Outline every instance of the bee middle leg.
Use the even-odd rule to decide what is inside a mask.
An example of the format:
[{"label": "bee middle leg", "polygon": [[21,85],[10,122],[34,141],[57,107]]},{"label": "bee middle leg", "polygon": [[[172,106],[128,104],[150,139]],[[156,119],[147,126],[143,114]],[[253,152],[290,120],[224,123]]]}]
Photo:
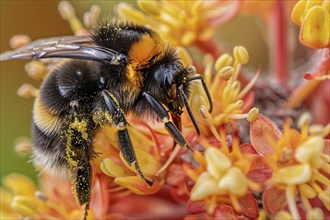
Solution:
[{"label": "bee middle leg", "polygon": [[169,115],[166,110],[159,101],[158,101],[148,92],[144,92],[143,95],[146,99],[146,100],[149,105],[160,118],[165,125],[165,127],[177,143],[182,147],[186,148],[191,151],[192,149],[190,145],[182,135],[180,131],[171,120],[170,121]]},{"label": "bee middle leg", "polygon": [[109,92],[105,90],[102,93],[107,108],[112,116],[114,125],[118,128],[118,133],[119,147],[125,159],[131,167],[133,165],[137,173],[140,177],[142,179],[150,186],[152,186],[153,182],[147,179],[144,175],[139,166],[134,149],[133,148],[132,144],[128,131],[126,127],[128,124],[124,114],[115,97]]}]

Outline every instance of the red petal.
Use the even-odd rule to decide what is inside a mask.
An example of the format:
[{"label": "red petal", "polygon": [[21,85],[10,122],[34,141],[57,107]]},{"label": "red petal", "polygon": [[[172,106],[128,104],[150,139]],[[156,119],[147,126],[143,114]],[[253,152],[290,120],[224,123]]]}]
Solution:
[{"label": "red petal", "polygon": [[189,215],[194,214],[198,214],[202,213],[206,211],[206,206],[204,201],[193,201],[189,200],[187,204],[186,214],[187,213]]},{"label": "red petal", "polygon": [[239,203],[241,208],[239,212],[236,213],[240,213],[238,214],[243,215],[248,218],[250,219],[254,219],[258,218],[259,214],[259,210],[258,205],[255,199],[252,194],[253,193],[248,192],[248,193],[244,195],[245,196],[239,198]]},{"label": "red petal", "polygon": [[181,219],[185,216],[185,212],[186,208],[185,207],[167,200],[162,199],[154,196],[141,196],[132,194],[119,199],[116,203],[112,204],[108,210],[107,209],[108,213],[119,213],[124,214],[130,219],[155,219],[160,220],[177,219]]},{"label": "red petal", "polygon": [[272,170],[265,165],[264,161],[262,156],[257,156],[254,160],[251,166],[250,171],[247,175],[249,179],[253,181],[254,182],[261,184],[263,186],[266,180],[267,180],[272,177]]},{"label": "red petal", "polygon": [[108,183],[108,177],[104,175],[96,175],[91,199],[91,205],[93,210],[94,216],[98,219],[100,219],[105,218],[110,202],[110,200],[108,190],[109,181]]},{"label": "red petal", "polygon": [[216,209],[214,215],[214,216],[216,220],[220,220],[227,219],[234,220],[238,219],[238,218],[235,213],[232,207],[233,206],[227,205],[219,205]]},{"label": "red petal", "polygon": [[182,166],[178,164],[172,164],[171,166],[170,164],[168,171],[169,169],[166,179],[166,183],[170,185],[177,186],[180,184],[185,183],[187,177],[184,170],[183,171],[183,166]]},{"label": "red petal", "polygon": [[274,141],[277,142],[278,140],[282,135],[281,131],[278,128],[269,118],[260,114],[257,119],[253,122],[251,123],[250,128],[250,134],[251,142],[254,147],[257,151],[259,153],[264,154],[268,154],[273,153],[273,149],[272,148],[269,144],[269,139]]},{"label": "red petal", "polygon": [[270,216],[275,216],[278,212],[279,211],[286,206],[286,198],[285,191],[283,190],[281,190],[275,187],[273,187],[264,191],[263,197],[262,200],[264,209],[265,209]]},{"label": "red petal", "polygon": [[257,152],[251,144],[244,143],[246,144],[243,144],[239,146],[241,153],[246,154],[257,154]]}]

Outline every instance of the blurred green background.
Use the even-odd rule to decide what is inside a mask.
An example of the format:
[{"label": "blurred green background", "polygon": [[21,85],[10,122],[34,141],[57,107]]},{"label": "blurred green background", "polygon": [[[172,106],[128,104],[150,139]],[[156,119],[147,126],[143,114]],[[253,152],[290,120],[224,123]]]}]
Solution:
[{"label": "blurred green background", "polygon": [[[14,142],[19,137],[30,137],[31,114],[33,99],[25,99],[17,96],[17,89],[24,83],[30,83],[39,87],[38,83],[29,78],[24,70],[24,65],[29,61],[25,60],[12,60],[0,63],[1,67],[1,132],[1,177],[9,173],[16,172],[25,174],[35,179],[36,175],[33,167],[28,158],[19,156],[14,150]],[[1,53],[10,49],[9,45],[9,41],[12,36],[19,34],[27,34],[33,39],[52,37],[56,36],[71,35],[72,33],[68,23],[61,18],[57,9],[59,1],[9,1],[1,0]],[[256,17],[240,15],[220,28],[217,37],[224,43],[223,48],[225,52],[232,53],[232,48],[237,45],[242,45],[246,47],[250,54],[250,60],[248,68],[254,73],[260,63],[263,67],[263,72],[268,72],[269,60],[268,48],[265,42],[265,39],[260,30],[266,31]],[[77,12],[78,17],[81,19],[84,12],[88,10],[93,4],[97,4],[101,6],[103,15],[113,15],[113,5],[119,1],[70,1]],[[298,30],[296,26],[294,32]]]}]

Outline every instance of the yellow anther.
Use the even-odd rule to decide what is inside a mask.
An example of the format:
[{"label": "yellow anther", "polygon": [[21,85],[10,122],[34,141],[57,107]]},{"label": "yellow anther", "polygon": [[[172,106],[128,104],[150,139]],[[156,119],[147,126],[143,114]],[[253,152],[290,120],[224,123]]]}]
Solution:
[{"label": "yellow anther", "polygon": [[229,79],[234,73],[234,68],[230,66],[226,66],[222,68],[218,71],[218,73],[222,79]]},{"label": "yellow anther", "polygon": [[60,14],[64,20],[69,20],[73,17],[75,16],[75,11],[72,5],[67,1],[61,1],[58,6]]},{"label": "yellow anther", "polygon": [[70,2],[66,1],[61,1],[58,6],[58,9],[63,19],[69,21],[71,28],[72,29],[75,34],[84,28],[82,24],[78,18],[76,17],[74,8],[73,7]]},{"label": "yellow anther", "polygon": [[329,195],[330,193],[329,189],[325,190],[324,190],[318,194],[318,197],[323,203],[329,212],[330,210],[330,199]]},{"label": "yellow anther", "polygon": [[146,1],[144,0],[138,0],[137,3],[139,8],[145,12],[153,16],[156,16],[160,14],[160,7],[158,2],[153,0]]},{"label": "yellow anther", "polygon": [[309,134],[312,135],[322,135],[324,131],[324,126],[320,124],[314,124],[310,126],[309,129]]},{"label": "yellow anther", "polygon": [[13,36],[10,40],[10,45],[12,49],[17,49],[25,45],[30,42],[31,42],[31,38],[29,36],[25,35],[17,35]]},{"label": "yellow anther", "polygon": [[215,65],[215,69],[218,71],[225,67],[230,66],[231,66],[233,61],[233,57],[230,55],[226,53],[223,54],[216,60]]},{"label": "yellow anther", "polygon": [[32,146],[31,144],[31,140],[28,138],[26,138],[22,137],[15,141],[16,142],[15,147],[15,151],[19,154],[25,156],[31,153]]},{"label": "yellow anther", "polygon": [[297,125],[300,129],[305,126],[310,124],[312,121],[312,117],[310,113],[306,112],[305,112],[299,117]]},{"label": "yellow anther", "polygon": [[36,97],[38,93],[38,89],[36,89],[33,85],[29,84],[23,84],[18,90],[17,92],[19,96],[26,98]]},{"label": "yellow anther", "polygon": [[193,4],[191,8],[191,13],[194,15],[198,15],[198,13],[200,13],[202,6],[203,8],[204,1],[197,1],[193,2]]},{"label": "yellow anther", "polygon": [[124,17],[135,22],[135,23],[142,24],[147,24],[148,22],[148,21],[144,14],[141,12],[132,8],[129,4],[122,2],[120,2],[117,6],[117,10],[118,14],[122,17]]},{"label": "yellow anther", "polygon": [[256,120],[259,114],[259,109],[255,107],[251,109],[248,114],[247,119],[248,121],[252,123],[253,122]]},{"label": "yellow anther", "polygon": [[97,5],[93,5],[89,11],[85,13],[84,12],[83,21],[84,25],[88,28],[92,28],[93,26],[97,25],[97,22],[101,14],[101,7]]},{"label": "yellow anther", "polygon": [[235,47],[234,48],[234,52],[233,52],[235,60],[235,62],[239,63],[240,64],[247,64],[249,60],[249,54],[246,48],[242,46],[237,46]]},{"label": "yellow anther", "polygon": [[306,0],[301,0],[297,2],[294,7],[291,14],[291,19],[296,25],[300,26],[302,23],[303,18],[306,4]]},{"label": "yellow anther", "polygon": [[311,136],[311,137],[306,140],[308,141],[306,141],[297,147],[296,151],[294,156],[296,160],[302,163],[306,163],[313,167],[314,168],[319,168],[322,164],[321,158],[324,146],[324,141],[322,137],[320,136]]},{"label": "yellow anther", "polygon": [[310,185],[306,184],[301,184],[303,185],[299,185],[300,190],[301,194],[310,199],[315,198],[317,195],[317,193]]},{"label": "yellow anther", "polygon": [[299,39],[303,45],[313,48],[323,48],[328,46],[329,44],[330,30],[329,19],[329,13],[326,9],[321,6],[315,6],[311,8],[310,8],[306,14],[304,18],[300,33]]},{"label": "yellow anther", "polygon": [[326,0],[324,0],[322,3],[322,7],[326,9],[328,12],[329,14],[330,12],[330,1]]},{"label": "yellow anther", "polygon": [[33,79],[39,81],[43,80],[45,78],[46,74],[47,73],[45,64],[39,61],[32,61],[30,62],[29,62],[25,65],[25,69],[29,76]]},{"label": "yellow anther", "polygon": [[225,108],[224,112],[226,113],[230,113],[235,111],[236,110],[240,110],[244,103],[242,100],[239,100],[235,102],[230,104]]}]

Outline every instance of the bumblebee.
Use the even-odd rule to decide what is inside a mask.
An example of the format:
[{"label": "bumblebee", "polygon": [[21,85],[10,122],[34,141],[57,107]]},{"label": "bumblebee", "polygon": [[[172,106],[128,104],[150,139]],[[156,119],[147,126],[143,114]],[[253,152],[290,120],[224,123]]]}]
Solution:
[{"label": "bumblebee", "polygon": [[32,159],[33,163],[44,172],[56,175],[60,174],[72,176],[74,193],[80,205],[86,204],[85,213],[86,217],[91,194],[92,174],[91,162],[97,155],[93,146],[93,138],[96,132],[104,126],[114,126],[117,131],[119,149],[128,163],[135,168],[138,175],[151,186],[153,181],[145,177],[140,168],[127,130],[128,122],[125,115],[131,113],[138,117],[150,116],[163,122],[168,132],[179,145],[190,150],[191,146],[181,134],[180,116],[185,106],[198,135],[199,129],[188,103],[189,89],[192,81],[200,80],[208,97],[211,111],[212,107],[211,97],[201,75],[197,74],[192,66],[185,68],[179,59],[174,48],[162,40],[158,34],[147,27],[123,22],[111,22],[99,25],[90,36],[70,36],[37,40],[17,50],[1,53],[1,61],[11,59],[69,58],[55,67],[41,85],[39,94],[34,101],[32,130],[33,134]]}]

